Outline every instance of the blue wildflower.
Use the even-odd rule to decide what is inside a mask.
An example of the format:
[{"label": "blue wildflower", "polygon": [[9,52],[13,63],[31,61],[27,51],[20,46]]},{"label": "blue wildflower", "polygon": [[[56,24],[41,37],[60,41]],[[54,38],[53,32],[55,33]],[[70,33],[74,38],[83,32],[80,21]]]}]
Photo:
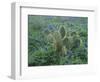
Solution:
[{"label": "blue wildflower", "polygon": [[35,52],[37,50],[34,48],[32,48],[32,51]]},{"label": "blue wildflower", "polygon": [[87,43],[85,43],[85,48],[87,48]]},{"label": "blue wildflower", "polygon": [[47,19],[52,19],[54,17],[52,16],[47,16]]},{"label": "blue wildflower", "polygon": [[55,25],[49,24],[48,26],[48,30],[55,31],[53,30],[57,30],[56,29]]},{"label": "blue wildflower", "polygon": [[70,59],[71,57],[73,54],[73,53],[70,49],[69,51],[68,49],[67,54]]},{"label": "blue wildflower", "polygon": [[53,25],[49,24],[48,27],[49,30],[52,30],[53,29]]}]

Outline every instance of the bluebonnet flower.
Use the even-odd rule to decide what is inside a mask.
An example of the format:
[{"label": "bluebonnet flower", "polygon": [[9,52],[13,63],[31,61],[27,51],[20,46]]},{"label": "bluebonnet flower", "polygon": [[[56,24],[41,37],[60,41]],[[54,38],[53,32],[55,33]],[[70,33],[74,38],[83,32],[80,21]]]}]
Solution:
[{"label": "bluebonnet flower", "polygon": [[56,29],[55,25],[49,24],[48,26],[48,30],[55,31],[53,30],[57,30]]},{"label": "bluebonnet flower", "polygon": [[49,24],[48,27],[49,30],[52,30],[53,29],[53,25],[51,24]]},{"label": "bluebonnet flower", "polygon": [[68,49],[67,54],[70,59],[71,57],[73,54],[73,53],[70,49],[69,51]]},{"label": "bluebonnet flower", "polygon": [[34,48],[32,48],[32,51],[35,52],[37,50]]},{"label": "bluebonnet flower", "polygon": [[47,16],[47,19],[52,19],[54,17],[52,16]]},{"label": "bluebonnet flower", "polygon": [[85,48],[87,48],[87,43],[85,43]]}]

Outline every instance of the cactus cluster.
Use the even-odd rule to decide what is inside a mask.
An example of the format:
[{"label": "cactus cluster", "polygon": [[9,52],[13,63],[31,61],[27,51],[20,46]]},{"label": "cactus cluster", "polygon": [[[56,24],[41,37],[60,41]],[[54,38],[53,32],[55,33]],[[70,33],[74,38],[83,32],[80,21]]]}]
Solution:
[{"label": "cactus cluster", "polygon": [[74,31],[72,32],[67,31],[66,27],[64,25],[60,25],[60,27],[58,27],[59,29],[53,31],[49,30],[49,32],[47,36],[48,41],[51,42],[52,48],[54,48],[54,49],[57,54],[59,58],[59,61],[62,61],[61,58],[66,56],[67,55],[68,56],[67,52],[68,54],[68,50],[69,51],[73,50],[73,48],[79,48],[81,46],[82,42],[82,40],[80,38],[78,33]]}]

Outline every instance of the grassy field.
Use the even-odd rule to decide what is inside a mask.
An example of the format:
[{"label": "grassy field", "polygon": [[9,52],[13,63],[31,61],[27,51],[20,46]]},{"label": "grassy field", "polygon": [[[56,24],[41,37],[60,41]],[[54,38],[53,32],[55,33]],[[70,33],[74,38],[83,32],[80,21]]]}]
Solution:
[{"label": "grassy field", "polygon": [[83,64],[87,64],[88,62],[88,54],[87,50],[88,46],[87,44],[88,36],[88,18],[86,17],[77,17],[59,16],[45,16],[33,15],[29,15],[28,18],[28,66],[39,66],[56,65],[62,65]]}]

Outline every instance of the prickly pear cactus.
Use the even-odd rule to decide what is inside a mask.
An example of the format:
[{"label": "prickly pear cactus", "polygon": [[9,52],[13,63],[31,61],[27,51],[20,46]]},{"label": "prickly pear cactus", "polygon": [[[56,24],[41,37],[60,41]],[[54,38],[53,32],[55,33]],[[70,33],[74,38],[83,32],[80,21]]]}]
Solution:
[{"label": "prickly pear cactus", "polygon": [[67,56],[68,51],[72,50],[74,48],[78,48],[80,45],[81,47],[82,41],[76,32],[68,32],[66,31],[66,27],[62,25],[59,26],[61,27],[56,27],[60,29],[51,32],[51,30],[49,33],[47,37],[49,42],[53,43],[52,44],[52,46],[56,52],[58,57],[58,59],[59,61],[60,59],[59,64],[61,63],[62,64],[61,62],[63,61],[62,58],[63,60],[63,56],[64,58],[66,54]]}]

